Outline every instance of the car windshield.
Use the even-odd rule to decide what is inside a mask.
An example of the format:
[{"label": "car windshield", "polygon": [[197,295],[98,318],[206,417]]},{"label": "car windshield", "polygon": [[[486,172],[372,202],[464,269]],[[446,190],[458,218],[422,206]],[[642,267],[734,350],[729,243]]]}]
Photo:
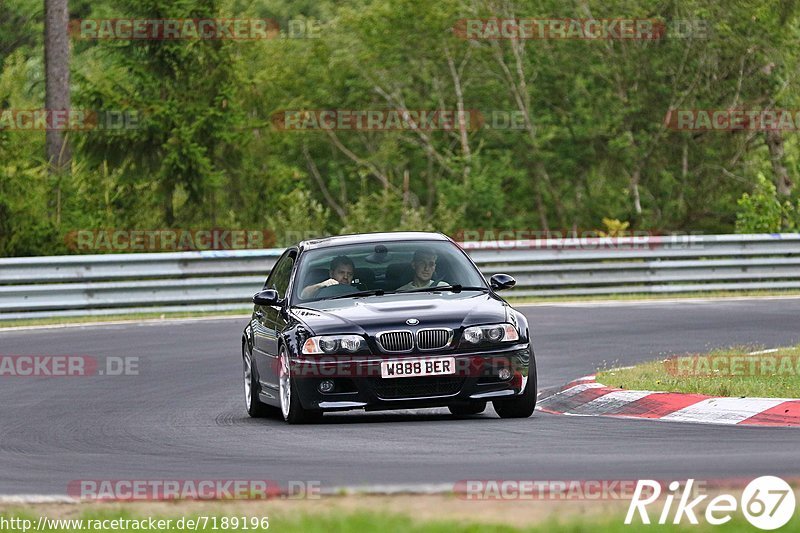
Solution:
[{"label": "car windshield", "polygon": [[366,243],[326,247],[305,252],[302,256],[293,290],[295,301],[301,303],[328,299],[378,295],[390,293],[412,291],[423,292],[427,289],[445,288],[455,286],[467,289],[487,289],[484,278],[457,245],[449,241],[400,241],[381,243]]}]

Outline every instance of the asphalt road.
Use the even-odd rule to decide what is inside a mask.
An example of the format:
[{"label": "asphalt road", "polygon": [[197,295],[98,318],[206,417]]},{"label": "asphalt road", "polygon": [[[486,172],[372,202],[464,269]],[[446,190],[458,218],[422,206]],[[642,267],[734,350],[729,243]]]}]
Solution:
[{"label": "asphalt road", "polygon": [[[696,425],[652,421],[537,414],[526,420],[500,420],[490,407],[483,415],[455,421],[443,410],[338,413],[313,426],[287,426],[281,421],[248,419],[243,407],[239,339],[245,320],[239,318],[213,321],[102,326],[0,333],[0,355],[45,354],[139,357],[139,375],[78,377],[0,377],[0,494],[65,494],[68,481],[89,479],[272,479],[284,484],[290,481],[319,481],[325,486],[377,484],[446,483],[469,479],[538,479],[543,480],[669,478],[749,478],[766,474],[800,476],[800,431],[789,428],[757,428]],[[675,353],[695,352],[735,344],[759,344],[768,348],[800,342],[800,299],[524,307],[533,327],[541,388],[553,387],[587,374],[605,363],[632,363]]]}]

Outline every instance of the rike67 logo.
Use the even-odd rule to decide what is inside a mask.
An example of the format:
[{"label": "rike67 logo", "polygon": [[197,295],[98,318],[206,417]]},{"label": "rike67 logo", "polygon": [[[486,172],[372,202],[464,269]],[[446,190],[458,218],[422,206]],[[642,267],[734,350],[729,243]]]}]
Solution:
[{"label": "rike67 logo", "polygon": [[[789,484],[781,478],[770,476],[762,476],[751,481],[742,492],[740,500],[729,494],[720,494],[705,503],[705,507],[702,513],[707,523],[714,525],[724,524],[732,520],[732,514],[740,510],[749,523],[762,530],[772,530],[782,527],[793,517],[796,503],[794,492]],[[692,499],[694,480],[689,478],[682,490],[679,481],[670,482],[657,522],[659,524],[681,524],[684,518],[690,523],[696,525],[702,508],[701,504],[708,498],[708,494],[701,494]],[[634,516],[638,512],[641,523],[650,525],[651,521],[647,507],[658,500],[662,491],[661,484],[653,480],[638,480],[624,523],[628,525],[634,523]],[[676,499],[677,503],[673,513],[673,504]]]}]

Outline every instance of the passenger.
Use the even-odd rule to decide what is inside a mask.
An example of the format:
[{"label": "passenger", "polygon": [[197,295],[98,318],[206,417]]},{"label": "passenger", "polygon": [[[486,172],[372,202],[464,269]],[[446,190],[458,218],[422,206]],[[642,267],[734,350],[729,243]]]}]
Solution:
[{"label": "passenger", "polygon": [[339,284],[350,286],[354,276],[354,263],[349,257],[341,255],[332,259],[329,271],[330,278],[321,282],[307,286],[302,291],[300,295],[302,299],[308,299],[314,297],[323,288]]},{"label": "passenger", "polygon": [[421,288],[444,286],[449,285],[443,281],[435,282],[432,278],[436,268],[436,264],[437,256],[433,251],[421,249],[414,252],[411,264],[414,274],[414,279],[410,282],[398,288],[397,291],[406,291]]}]

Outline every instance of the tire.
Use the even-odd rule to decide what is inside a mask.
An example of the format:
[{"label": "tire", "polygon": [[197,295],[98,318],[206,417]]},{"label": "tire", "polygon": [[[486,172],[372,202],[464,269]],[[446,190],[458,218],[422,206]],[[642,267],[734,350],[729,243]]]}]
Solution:
[{"label": "tire", "polygon": [[323,415],[323,411],[308,410],[302,407],[291,373],[291,367],[287,350],[284,346],[281,346],[279,354],[279,388],[280,410],[284,420],[290,424],[300,424],[320,421]]},{"label": "tire", "polygon": [[258,394],[259,386],[256,378],[256,374],[253,370],[252,359],[252,355],[247,350],[244,343],[242,348],[243,366],[243,378],[245,401],[246,409],[250,417],[257,418],[261,418],[271,416],[275,414],[275,409],[268,405],[260,401]]},{"label": "tire", "polygon": [[522,394],[512,399],[504,400],[497,400],[493,401],[494,409],[501,418],[528,418],[533,414],[537,400],[537,380],[536,365],[532,349],[528,379],[524,390]]},{"label": "tire", "polygon": [[451,413],[456,416],[463,416],[476,415],[482,413],[485,409],[487,404],[486,401],[474,401],[472,402],[449,405],[448,408]]}]

